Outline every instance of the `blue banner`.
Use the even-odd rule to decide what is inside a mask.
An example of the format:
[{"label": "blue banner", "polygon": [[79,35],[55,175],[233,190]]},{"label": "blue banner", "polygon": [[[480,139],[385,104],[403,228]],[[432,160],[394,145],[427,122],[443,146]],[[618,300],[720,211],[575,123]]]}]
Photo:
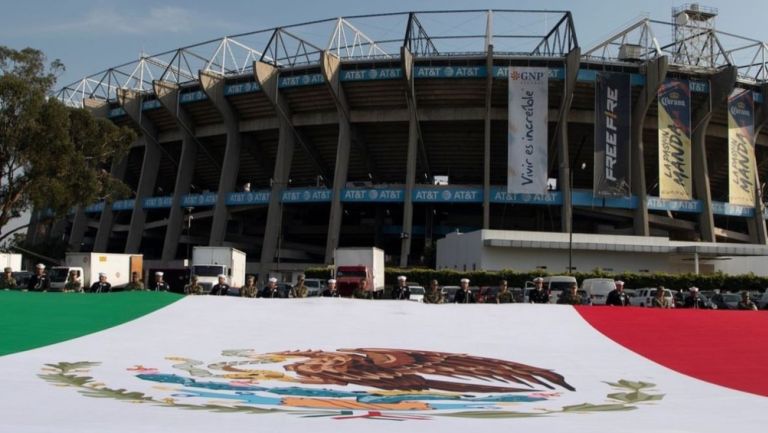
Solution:
[{"label": "blue banner", "polygon": [[269,190],[261,190],[263,191],[243,192],[239,192],[231,193],[227,196],[226,203],[229,206],[252,205],[260,205],[269,204],[271,193]]},{"label": "blue banner", "polygon": [[370,189],[345,189],[342,191],[341,202],[377,202],[384,203],[388,202],[393,203],[400,203],[404,202],[404,188],[372,188]]},{"label": "blue banner", "polygon": [[117,107],[109,110],[108,115],[109,118],[113,118],[120,117],[126,114],[125,110],[121,107]]},{"label": "blue banner", "polygon": [[196,194],[188,194],[183,196],[181,200],[181,207],[207,206],[215,206],[217,198],[217,193],[208,192],[210,193]]},{"label": "blue banner", "polygon": [[157,109],[161,107],[159,100],[155,99],[151,99],[153,100],[147,100],[142,102],[142,111]]},{"label": "blue banner", "polygon": [[753,207],[749,207],[745,206],[730,204],[731,203],[712,201],[712,213],[716,215],[730,216],[743,217],[752,217],[755,215]]},{"label": "blue banner", "polygon": [[590,207],[603,207],[603,198],[593,196],[593,191],[579,190],[574,190],[572,193],[572,202],[573,206]]},{"label": "blue banner", "polygon": [[260,90],[259,84],[254,81],[249,82],[241,83],[225,85],[224,94],[228,96],[249,93],[253,93]]},{"label": "blue banner", "polygon": [[195,102],[209,99],[208,98],[206,93],[201,90],[196,91],[181,93],[179,97],[180,101],[182,104]]},{"label": "blue banner", "polygon": [[136,200],[132,199],[127,199],[125,200],[120,200],[116,201],[112,204],[112,208],[114,211],[118,211],[133,210],[134,205]]},{"label": "blue banner", "polygon": [[647,205],[649,210],[655,210],[674,211],[690,213],[702,213],[702,203],[698,200],[666,200],[649,196],[647,199]]},{"label": "blue banner", "polygon": [[414,66],[414,78],[420,79],[423,78],[481,78],[487,76],[487,68],[483,66]]},{"label": "blue banner", "polygon": [[91,204],[84,208],[84,212],[87,213],[99,213],[103,211],[105,207],[105,203],[103,202],[98,202],[100,203]]},{"label": "blue banner", "polygon": [[372,69],[346,70],[341,71],[340,78],[341,81],[364,81],[385,80],[402,79],[403,75],[401,68],[370,68]]},{"label": "blue banner", "polygon": [[327,202],[331,202],[332,190],[323,188],[297,188],[284,191],[282,195],[282,203],[306,203]]},{"label": "blue banner", "polygon": [[560,192],[550,192],[539,194],[508,193],[505,187],[500,187],[496,186],[491,188],[490,203],[506,203],[538,205],[562,205],[562,196]]},{"label": "blue banner", "polygon": [[282,76],[278,78],[278,88],[294,87],[314,85],[324,84],[324,79],[323,74],[317,73],[315,74],[310,74],[290,76]]},{"label": "blue banner", "polygon": [[169,208],[172,206],[172,202],[173,196],[165,196],[163,197],[149,197],[144,199],[143,204],[143,208],[148,209],[154,209]]},{"label": "blue banner", "polygon": [[456,187],[430,188],[418,187],[413,189],[412,194],[412,200],[416,203],[482,203],[483,199],[483,192],[482,188],[462,188]]}]

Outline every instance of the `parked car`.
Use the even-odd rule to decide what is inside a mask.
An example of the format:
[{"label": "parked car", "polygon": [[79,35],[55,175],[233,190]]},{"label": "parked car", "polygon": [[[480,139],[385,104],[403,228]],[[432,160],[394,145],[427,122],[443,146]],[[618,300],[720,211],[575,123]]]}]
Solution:
[{"label": "parked car", "polygon": [[498,294],[500,290],[499,286],[489,286],[485,287],[482,287],[477,297],[477,303],[491,303],[495,304],[497,301]]},{"label": "parked car", "polygon": [[309,297],[320,296],[326,287],[326,282],[321,279],[308,278],[310,279],[305,279],[304,283],[307,288],[307,296]]},{"label": "parked car", "polygon": [[442,288],[442,292],[445,304],[446,303],[450,303],[454,302],[455,295],[456,293],[460,288],[459,286],[443,286]]},{"label": "parked car", "polygon": [[418,285],[409,285],[408,287],[410,294],[409,300],[417,302],[423,302],[425,291],[425,287]]},{"label": "parked car", "polygon": [[[630,298],[631,305],[643,307],[652,307],[652,302],[656,295],[657,288],[651,287],[646,287],[644,288],[636,289],[635,296]],[[676,306],[674,296],[671,290],[667,289],[664,289],[664,297],[673,309]]]},{"label": "parked car", "polygon": [[16,281],[17,288],[22,289],[26,289],[29,281],[32,277],[33,273],[29,271],[15,271],[17,272],[12,272],[12,276]]},{"label": "parked car", "polygon": [[713,296],[710,300],[713,304],[717,306],[717,309],[728,310],[733,310],[737,309],[737,304],[741,301],[741,297],[739,294],[731,293],[718,293]]},{"label": "parked car", "polygon": [[607,295],[612,291],[616,289],[615,280],[608,278],[592,278],[583,280],[581,288],[589,293],[592,301],[593,305],[605,305],[607,300]]},{"label": "parked car", "polygon": [[761,309],[768,309],[768,289],[766,289],[763,293],[762,295],[757,303],[758,308]]}]

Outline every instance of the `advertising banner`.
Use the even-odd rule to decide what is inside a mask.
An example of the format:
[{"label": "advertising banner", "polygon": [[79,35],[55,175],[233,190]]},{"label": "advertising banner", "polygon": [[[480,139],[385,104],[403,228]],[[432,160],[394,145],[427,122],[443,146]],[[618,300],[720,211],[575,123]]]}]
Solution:
[{"label": "advertising banner", "polygon": [[691,128],[691,101],[689,84],[687,80],[667,79],[658,90],[658,115],[659,195],[661,199],[692,200]]},{"label": "advertising banner", "polygon": [[729,204],[754,207],[756,179],[755,171],[754,128],[754,108],[752,92],[744,89],[734,89],[728,100],[728,129]]},{"label": "advertising banner", "polygon": [[630,196],[630,139],[631,103],[630,74],[603,72],[597,74],[596,79],[594,177],[594,196],[605,197]]},{"label": "advertising banner", "polygon": [[509,108],[508,137],[508,193],[543,193],[547,191],[548,101],[548,68],[518,67],[509,67],[509,92],[508,96]]}]

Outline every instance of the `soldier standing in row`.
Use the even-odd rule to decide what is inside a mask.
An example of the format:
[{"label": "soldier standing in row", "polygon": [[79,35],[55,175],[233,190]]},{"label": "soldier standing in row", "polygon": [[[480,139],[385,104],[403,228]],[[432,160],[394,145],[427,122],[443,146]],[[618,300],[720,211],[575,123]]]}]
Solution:
[{"label": "soldier standing in row", "polygon": [[308,294],[308,288],[304,285],[305,277],[303,274],[300,274],[297,279],[297,284],[292,287],[291,292],[291,297],[296,298],[306,298]]},{"label": "soldier standing in row", "polygon": [[758,309],[756,305],[749,297],[749,293],[744,290],[741,294],[741,300],[737,304],[737,310],[746,310],[757,311]]},{"label": "soldier standing in row", "polygon": [[329,279],[327,283],[327,287],[326,289],[322,294],[323,297],[340,297],[340,294],[337,289],[336,284],[337,283],[335,279]]},{"label": "soldier standing in row", "polygon": [[406,300],[410,299],[410,291],[407,285],[406,281],[406,277],[401,275],[402,276],[398,276],[398,286],[395,287],[392,292],[392,299],[399,300]]},{"label": "soldier standing in row", "polygon": [[184,287],[184,293],[187,295],[202,295],[204,290],[202,286],[198,282],[198,275],[191,275],[191,282]]},{"label": "soldier standing in row", "polygon": [[93,293],[111,292],[111,284],[107,280],[107,274],[101,271],[98,275],[98,281],[94,282],[90,288],[90,292]]},{"label": "soldier standing in row", "polygon": [[575,305],[582,305],[582,300],[578,292],[578,287],[575,282],[571,282],[568,291],[563,293],[560,298],[557,302],[558,304]]},{"label": "soldier standing in row", "polygon": [[440,289],[438,281],[434,279],[430,281],[430,285],[423,298],[423,303],[436,304],[442,304],[444,301],[441,289]]},{"label": "soldier standing in row", "polygon": [[50,280],[48,276],[45,272],[45,265],[40,263],[36,265],[35,274],[33,274],[28,283],[27,289],[31,291],[38,291],[47,292],[50,288]]},{"label": "soldier standing in row", "polygon": [[651,308],[672,308],[669,301],[665,296],[665,290],[664,286],[659,286],[656,291],[654,297],[651,302]]},{"label": "soldier standing in row", "polygon": [[156,291],[169,291],[170,287],[167,282],[163,280],[164,273],[159,271],[155,273],[155,280],[152,285],[149,286],[150,290]]},{"label": "soldier standing in row", "polygon": [[457,291],[454,299],[454,303],[475,303],[476,301],[475,295],[469,288],[469,284],[470,280],[466,278],[462,278],[460,281],[461,289]]},{"label": "soldier standing in row", "polygon": [[280,298],[280,296],[277,285],[277,279],[276,277],[269,278],[267,286],[265,286],[261,293],[261,298]]},{"label": "soldier standing in row", "polygon": [[131,275],[131,280],[126,286],[124,290],[127,291],[144,291],[144,285],[141,281],[139,277],[139,273],[134,271]]},{"label": "soldier standing in row", "polygon": [[514,303],[515,301],[513,297],[513,294],[509,291],[508,284],[507,280],[500,280],[500,287],[499,292],[496,299],[497,300],[497,304]]},{"label": "soldier standing in row", "polygon": [[210,295],[214,295],[225,296],[228,294],[230,287],[226,282],[227,276],[221,273],[218,277],[218,283],[211,288]]},{"label": "soldier standing in row", "polygon": [[81,282],[76,270],[70,270],[66,281],[64,287],[64,292],[74,292],[83,293],[84,291],[82,286],[82,282]]},{"label": "soldier standing in row", "polygon": [[529,302],[534,303],[545,304],[549,302],[549,293],[543,287],[543,278],[537,276],[534,280],[535,289],[529,292]]},{"label": "soldier standing in row", "polygon": [[255,277],[249,274],[246,280],[246,284],[240,288],[240,297],[254,298],[258,297],[258,289],[255,283]]},{"label": "soldier standing in row", "polygon": [[623,290],[624,286],[624,282],[619,280],[615,282],[616,288],[609,293],[606,301],[606,305],[621,306],[630,306],[629,296]]},{"label": "soldier standing in row", "polygon": [[17,284],[15,279],[12,274],[12,268],[5,266],[3,275],[0,279],[0,289],[5,290],[17,289]]}]

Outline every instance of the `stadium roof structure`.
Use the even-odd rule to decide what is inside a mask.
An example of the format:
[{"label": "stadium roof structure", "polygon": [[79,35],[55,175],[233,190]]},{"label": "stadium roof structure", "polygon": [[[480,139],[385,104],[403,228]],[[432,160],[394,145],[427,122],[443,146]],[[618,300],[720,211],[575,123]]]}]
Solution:
[{"label": "stadium roof structure", "polygon": [[[347,62],[398,59],[402,47],[419,59],[442,59],[452,57],[479,57],[487,55],[491,46],[495,58],[561,58],[575,49],[580,49],[572,14],[568,11],[524,10],[454,10],[450,11],[422,11],[351,16],[325,19],[226,36],[152,55],[143,54],[136,60],[109,68],[64,86],[56,92],[56,97],[71,106],[81,106],[84,98],[117,100],[117,88],[152,93],[154,79],[182,84],[198,81],[198,70],[226,76],[239,76],[252,73],[254,61],[262,61],[283,69],[293,69],[317,65],[325,51]],[[710,73],[727,66],[736,66],[741,81],[751,85],[768,81],[768,44],[762,41],[717,30],[645,18],[641,18],[582,53],[584,62],[636,63],[667,55],[673,69],[696,73]],[[688,29],[688,41],[675,38],[675,30]],[[696,38],[696,49],[692,50],[687,42]]]}]

